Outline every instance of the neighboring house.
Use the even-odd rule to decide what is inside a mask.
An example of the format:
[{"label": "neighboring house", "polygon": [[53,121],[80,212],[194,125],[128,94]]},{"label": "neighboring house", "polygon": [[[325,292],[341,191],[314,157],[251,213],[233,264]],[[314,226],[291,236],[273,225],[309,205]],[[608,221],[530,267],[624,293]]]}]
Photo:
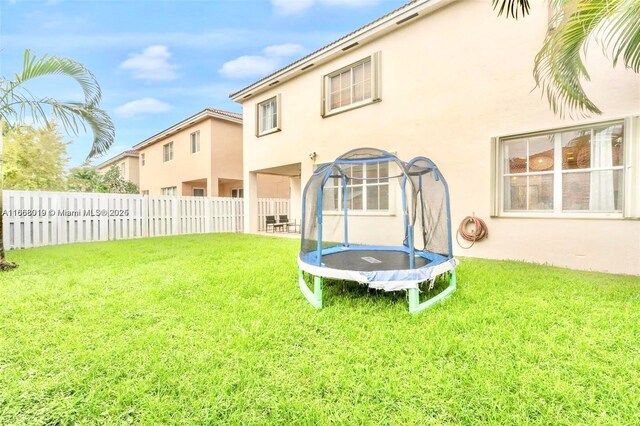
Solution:
[{"label": "neighboring house", "polygon": [[[533,59],[541,46],[549,24],[547,6],[534,1],[531,15],[518,21],[499,17],[489,1],[414,1],[394,11],[231,95],[244,108],[245,231],[254,232],[258,229],[257,202],[260,185],[257,178],[261,173],[274,173],[289,177],[291,184],[292,218],[301,219],[301,191],[317,164],[328,162],[349,149],[371,146],[393,152],[405,160],[422,155],[434,160],[448,181],[451,197],[453,234],[464,217],[474,215],[487,220],[489,238],[464,251],[454,242],[456,255],[501,259],[515,259],[569,267],[640,275],[640,76],[619,65],[615,70],[595,44],[586,59],[592,82],[585,83],[589,94],[604,113],[590,118],[563,119],[554,114],[532,78]],[[401,244],[388,238],[386,230],[398,225],[399,214],[387,207],[397,188],[369,188],[355,182],[351,200],[361,210],[350,215],[350,238],[357,243],[358,234],[373,233],[385,244]],[[389,171],[379,168],[380,177]]]},{"label": "neighboring house", "polygon": [[[140,174],[139,186],[142,194],[153,195],[243,197],[242,150],[242,114],[208,108],[145,140],[133,147],[139,154]],[[261,197],[289,198],[288,180],[278,176],[265,176],[260,178],[264,188],[260,193]]]},{"label": "neighboring house", "polygon": [[116,166],[120,172],[120,176],[125,180],[127,180],[139,185],[139,171],[138,152],[134,150],[127,150],[107,160],[96,167],[97,171],[102,174],[106,173],[112,166]]}]

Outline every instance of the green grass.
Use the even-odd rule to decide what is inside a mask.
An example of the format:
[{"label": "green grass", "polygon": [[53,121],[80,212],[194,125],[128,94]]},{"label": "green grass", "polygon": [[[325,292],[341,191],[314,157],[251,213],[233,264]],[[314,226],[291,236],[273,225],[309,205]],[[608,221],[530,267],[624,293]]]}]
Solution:
[{"label": "green grass", "polygon": [[9,252],[10,259],[21,264],[19,270],[0,274],[0,424],[404,424],[640,424],[640,278],[573,271],[522,263],[463,259],[458,271],[458,291],[444,303],[419,315],[409,316],[404,293],[387,294],[344,283],[325,286],[325,310],[313,310],[297,289],[297,240],[217,234],[73,245]]}]

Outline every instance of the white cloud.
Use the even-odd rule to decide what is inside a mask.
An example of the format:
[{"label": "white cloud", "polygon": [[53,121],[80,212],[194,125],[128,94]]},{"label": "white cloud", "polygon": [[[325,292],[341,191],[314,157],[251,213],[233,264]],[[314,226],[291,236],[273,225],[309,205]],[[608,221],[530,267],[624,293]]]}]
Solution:
[{"label": "white cloud", "polygon": [[379,3],[379,0],[271,0],[272,5],[276,13],[282,15],[291,15],[300,14],[306,11],[316,4],[320,4],[328,6],[366,7]]},{"label": "white cloud", "polygon": [[[93,28],[91,22],[87,21],[82,26],[82,32],[73,34],[53,33],[47,35],[2,33],[2,41],[5,49],[23,53],[19,46],[30,46],[33,50],[46,51],[50,50],[52,45],[64,46],[66,50],[99,50],[115,49],[120,50],[124,46],[129,48],[142,50],[151,45],[169,45],[175,48],[196,49],[200,52],[226,52],[254,48],[256,40],[261,40],[264,44],[278,43],[284,40],[295,40],[305,45],[323,45],[343,35],[341,32],[319,30],[315,31],[286,31],[286,29],[276,32],[268,30],[250,29],[221,29],[213,31],[200,33],[172,32],[137,32],[99,33],[85,31],[87,27]],[[39,20],[37,26],[44,25]]]},{"label": "white cloud", "polygon": [[284,44],[274,45],[266,47],[263,51],[266,56],[290,56],[299,55],[305,52],[305,50],[303,46],[299,44],[289,43]]},{"label": "white cloud", "polygon": [[229,78],[243,78],[268,74],[277,69],[279,62],[277,58],[260,56],[243,56],[224,63],[218,72],[223,76]]},{"label": "white cloud", "polygon": [[251,77],[264,76],[274,71],[282,66],[287,59],[293,56],[301,56],[306,50],[302,45],[291,43],[272,45],[263,49],[263,55],[242,56],[225,63],[218,71],[224,77],[236,79]]},{"label": "white cloud", "polygon": [[271,0],[271,2],[276,12],[276,13],[284,15],[291,15],[300,13],[305,11],[311,7],[315,2],[315,0]]},{"label": "white cloud", "polygon": [[171,58],[171,54],[166,46],[160,45],[148,46],[142,53],[131,53],[128,59],[120,64],[120,68],[126,70],[131,71],[134,78],[150,81],[167,81],[174,80],[178,77],[176,72],[177,66],[169,62]]},{"label": "white cloud", "polygon": [[171,105],[153,98],[143,98],[129,102],[115,109],[116,114],[126,117],[132,117],[137,115],[146,114],[162,113],[171,110]]}]

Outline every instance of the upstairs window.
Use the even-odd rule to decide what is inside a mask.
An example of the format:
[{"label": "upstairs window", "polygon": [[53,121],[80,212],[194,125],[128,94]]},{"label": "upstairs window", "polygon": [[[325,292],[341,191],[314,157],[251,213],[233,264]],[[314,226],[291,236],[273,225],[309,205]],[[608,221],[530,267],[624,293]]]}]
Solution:
[{"label": "upstairs window", "polygon": [[370,104],[380,100],[379,93],[378,74],[377,69],[379,65],[379,52],[378,52],[346,67],[340,69],[324,77],[323,82],[323,92],[324,96],[323,105],[323,116]]},{"label": "upstairs window", "polygon": [[275,132],[281,129],[280,121],[281,117],[280,108],[280,95],[273,97],[257,104],[257,127],[256,132],[257,136],[261,136]]},{"label": "upstairs window", "polygon": [[119,164],[119,172],[121,177],[123,177],[125,176],[126,168],[126,164],[127,163],[123,162]]},{"label": "upstairs window", "polygon": [[163,148],[163,154],[164,162],[167,162],[173,160],[173,141],[169,143],[164,145]]},{"label": "upstairs window", "polygon": [[146,154],[142,153],[140,154],[141,164],[143,167],[145,164],[145,155]]},{"label": "upstairs window", "polygon": [[196,153],[200,151],[200,131],[197,131],[190,134],[190,142],[191,152],[192,154]]}]

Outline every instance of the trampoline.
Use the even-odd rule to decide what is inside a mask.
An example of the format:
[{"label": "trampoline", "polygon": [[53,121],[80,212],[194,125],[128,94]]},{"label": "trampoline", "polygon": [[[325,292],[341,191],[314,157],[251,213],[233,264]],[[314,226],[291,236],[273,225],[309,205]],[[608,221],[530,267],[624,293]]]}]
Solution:
[{"label": "trampoline", "polygon": [[[301,227],[301,249],[298,259],[300,288],[306,299],[316,308],[323,307],[322,292],[325,278],[354,281],[375,289],[390,291],[407,291],[410,312],[415,313],[424,310],[452,294],[456,288],[455,268],[458,263],[452,254],[451,228],[448,187],[444,178],[434,163],[426,157],[418,157],[405,163],[389,152],[372,148],[361,148],[347,152],[332,162],[320,165],[306,184],[303,195],[303,217]],[[445,275],[448,285],[442,292],[421,302],[420,285],[429,281],[431,289],[436,277]],[[308,287],[304,273],[311,275],[314,289]]]}]

